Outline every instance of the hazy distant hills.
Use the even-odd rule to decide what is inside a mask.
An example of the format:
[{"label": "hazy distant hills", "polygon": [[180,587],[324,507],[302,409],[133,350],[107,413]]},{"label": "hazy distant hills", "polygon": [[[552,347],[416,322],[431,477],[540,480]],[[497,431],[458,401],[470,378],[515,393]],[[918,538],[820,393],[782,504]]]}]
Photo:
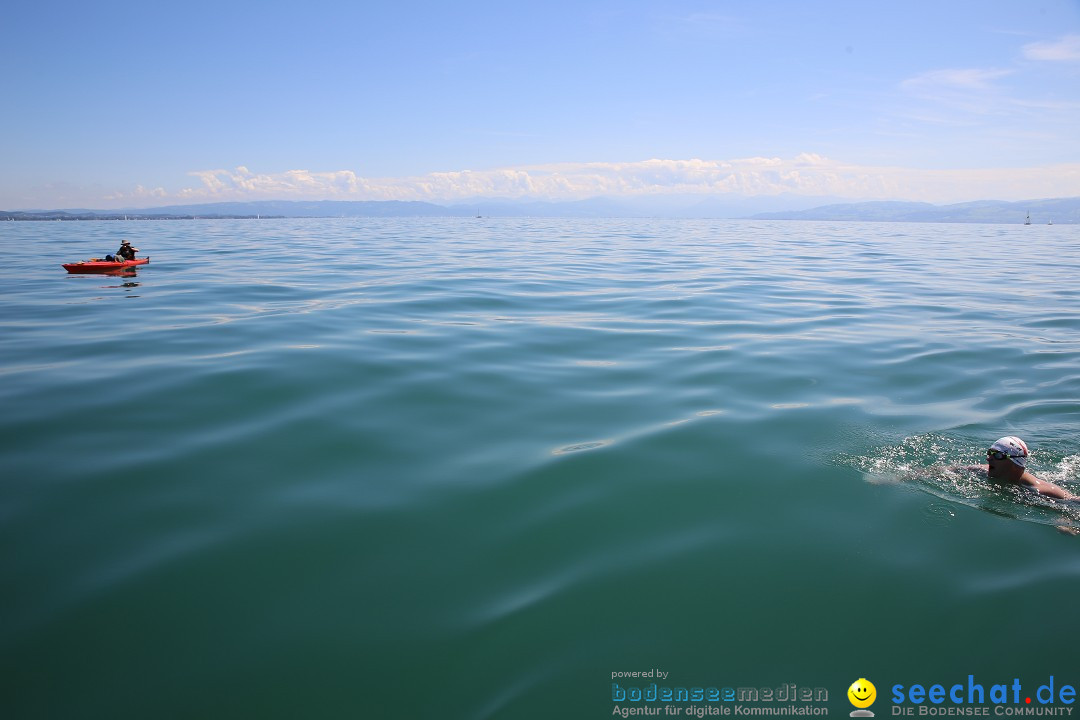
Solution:
[{"label": "hazy distant hills", "polygon": [[0,220],[52,220],[148,218],[275,217],[474,217],[478,215],[485,217],[678,217],[723,218],[743,217],[758,212],[807,209],[836,199],[781,195],[765,197],[745,198],[722,196],[654,196],[626,199],[600,197],[578,201],[515,200],[499,198],[474,198],[450,205],[411,201],[288,201],[227,202],[113,210],[108,211],[81,209],[0,212]]},{"label": "hazy distant hills", "polygon": [[206,216],[360,217],[540,217],[703,217],[726,218],[745,217],[756,212],[802,210],[836,199],[782,196],[756,198],[733,198],[725,196],[654,196],[624,199],[600,197],[577,201],[516,200],[501,198],[475,198],[449,205],[415,201],[275,201],[241,202],[172,206],[121,211],[130,214]]},{"label": "hazy distant hills", "polygon": [[871,202],[828,205],[800,211],[762,213],[753,216],[754,219],[785,220],[879,221],[919,222],[994,223],[1024,223],[1029,213],[1032,225],[1049,223],[1070,224],[1080,223],[1080,198],[1061,198],[1016,202],[982,201],[939,206],[926,203],[894,202]]},{"label": "hazy distant hills", "polygon": [[149,214],[173,214],[197,216],[223,215],[240,216],[329,217],[410,217],[445,216],[449,214],[446,207],[430,203],[415,201],[253,201],[171,206],[144,209],[137,212]]},{"label": "hazy distant hills", "polygon": [[1032,224],[1080,224],[1080,198],[1043,199],[1018,202],[982,201],[948,205],[905,202],[871,202],[835,204],[835,199],[780,196],[745,198],[726,196],[656,196],[623,199],[599,198],[570,202],[528,201],[480,198],[452,206],[416,201],[268,201],[212,203],[103,211],[97,210],[68,210],[0,212],[0,220],[90,220],[287,217],[533,217],[623,217],[744,218],[764,220],[790,220],[996,223],[1019,224],[1030,214]]}]

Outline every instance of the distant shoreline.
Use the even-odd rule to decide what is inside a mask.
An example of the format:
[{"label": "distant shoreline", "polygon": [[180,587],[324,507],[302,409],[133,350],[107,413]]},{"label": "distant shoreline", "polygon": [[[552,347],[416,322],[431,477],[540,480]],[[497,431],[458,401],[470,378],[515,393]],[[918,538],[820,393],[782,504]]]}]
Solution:
[{"label": "distant shoreline", "polygon": [[151,220],[156,221],[179,220],[262,219],[285,219],[286,216],[234,215],[161,215],[115,214],[75,214],[50,212],[42,213],[12,212],[0,212],[0,221],[25,221],[36,222],[59,221],[142,221]]},{"label": "distant shoreline", "polygon": [[[928,220],[894,219],[842,218],[731,217],[631,216],[560,216],[496,215],[484,219],[502,219],[519,218],[585,220],[611,219],[616,220],[693,220],[790,222],[833,223],[838,222],[853,223],[885,223],[946,224],[969,225],[975,224],[1021,226],[1057,225],[1070,226],[1080,224],[1069,220],[1051,223],[1030,223],[993,220]],[[460,216],[405,216],[312,216],[308,215],[288,216],[195,215],[181,216],[177,215],[77,216],[56,217],[48,214],[0,214],[0,222],[90,222],[99,221],[114,222],[137,221],[268,220],[292,219],[297,220],[340,219],[430,219],[441,217],[449,219],[465,219]]]},{"label": "distant shoreline", "polygon": [[[824,203],[815,207],[765,212],[754,211],[762,201],[756,198],[683,198],[680,202],[664,197],[618,198],[598,197],[580,201],[543,201],[500,198],[481,198],[467,204],[443,205],[418,201],[270,201],[230,202],[107,210],[76,208],[45,210],[0,210],[0,221],[82,221],[326,218],[485,218],[563,218],[756,220],[854,222],[894,222],[1023,225],[1029,219],[1031,225],[1080,225],[1080,197],[1040,199],[1021,201],[978,201],[947,205],[894,201],[870,201],[850,203]],[[773,200],[772,204],[799,205],[797,199]]]}]

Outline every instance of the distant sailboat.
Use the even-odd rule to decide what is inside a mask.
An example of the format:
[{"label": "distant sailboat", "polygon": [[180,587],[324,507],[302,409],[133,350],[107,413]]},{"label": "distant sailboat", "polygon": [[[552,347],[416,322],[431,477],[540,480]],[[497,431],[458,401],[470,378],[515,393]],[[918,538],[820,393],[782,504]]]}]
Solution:
[{"label": "distant sailboat", "polygon": [[1024,225],[1031,225],[1030,214],[1028,211]]},{"label": "distant sailboat", "polygon": [[479,207],[477,213],[476,218],[478,219],[482,219],[482,214],[481,216],[480,211]]},{"label": "distant sailboat", "polygon": [[1048,225],[1053,225],[1052,218],[1048,223]]}]

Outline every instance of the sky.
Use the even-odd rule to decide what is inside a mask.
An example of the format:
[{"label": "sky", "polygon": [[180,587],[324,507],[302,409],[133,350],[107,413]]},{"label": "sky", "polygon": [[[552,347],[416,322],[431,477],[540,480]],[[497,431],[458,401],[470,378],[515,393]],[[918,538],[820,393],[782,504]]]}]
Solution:
[{"label": "sky", "polygon": [[950,202],[1080,196],[1080,0],[906,0],[894,2],[551,0],[540,2],[293,1],[152,3],[7,0],[0,63],[5,81],[0,119],[0,208],[7,210],[74,208],[110,209],[243,200],[420,200],[446,204],[483,197],[547,200],[652,196],[793,196]]}]

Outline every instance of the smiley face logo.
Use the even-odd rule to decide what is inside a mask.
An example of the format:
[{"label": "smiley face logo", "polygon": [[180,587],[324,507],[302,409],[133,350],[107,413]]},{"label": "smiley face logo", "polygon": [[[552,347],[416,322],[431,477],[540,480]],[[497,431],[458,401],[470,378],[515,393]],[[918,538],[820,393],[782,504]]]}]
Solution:
[{"label": "smiley face logo", "polygon": [[876,688],[872,683],[864,678],[860,678],[851,685],[848,690],[848,697],[853,706],[857,708],[864,709],[873,704],[876,698]]}]

